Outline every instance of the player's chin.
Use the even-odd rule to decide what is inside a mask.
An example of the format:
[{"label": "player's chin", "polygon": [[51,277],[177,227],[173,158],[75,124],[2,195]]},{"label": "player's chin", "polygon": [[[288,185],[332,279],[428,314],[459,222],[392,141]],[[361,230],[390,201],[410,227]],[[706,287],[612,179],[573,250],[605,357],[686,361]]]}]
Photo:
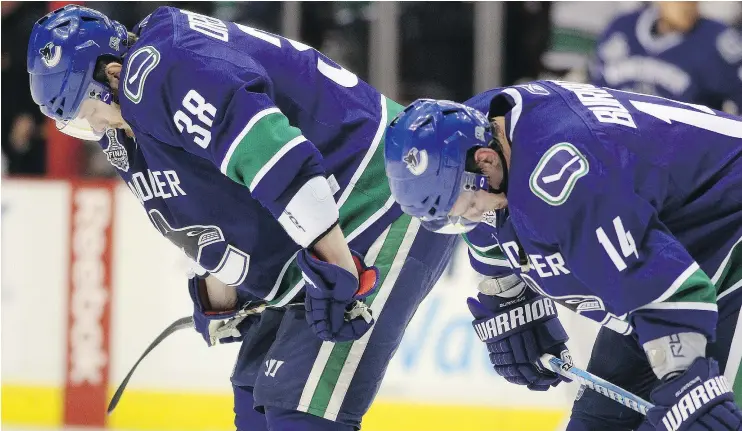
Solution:
[{"label": "player's chin", "polygon": [[505,208],[507,205],[507,200],[506,196],[502,193],[496,193],[491,190],[486,192],[486,199],[483,199],[482,205],[479,209],[482,215],[485,213]]}]

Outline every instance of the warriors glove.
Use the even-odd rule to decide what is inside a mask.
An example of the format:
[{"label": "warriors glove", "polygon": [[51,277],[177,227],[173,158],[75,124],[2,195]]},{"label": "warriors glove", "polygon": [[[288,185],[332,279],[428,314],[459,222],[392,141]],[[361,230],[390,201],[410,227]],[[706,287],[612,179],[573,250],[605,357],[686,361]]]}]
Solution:
[{"label": "warriors glove", "polygon": [[297,262],[307,284],[305,290],[305,305],[307,322],[318,337],[326,341],[339,342],[357,340],[370,329],[374,322],[371,311],[362,300],[374,293],[378,286],[379,273],[377,268],[366,266],[361,256],[351,250],[352,255],[359,275],[358,279],[352,274],[340,267],[317,259],[305,249],[298,253]]},{"label": "warriors glove", "polygon": [[652,391],[650,397],[655,406],[647,412],[647,420],[657,431],[719,431],[742,430],[742,410],[735,404],[732,389],[724,376],[720,375],[718,365],[715,360],[701,357],[696,359],[685,372],[668,380]]},{"label": "warriors glove", "polygon": [[494,366],[495,371],[509,382],[527,386],[530,390],[544,391],[564,380],[569,380],[535,365],[542,354],[549,353],[567,360],[569,353],[565,343],[569,338],[558,319],[556,307],[551,299],[537,294],[529,289],[513,274],[500,280],[507,286],[503,295],[478,294],[478,300],[470,297],[467,302],[474,319],[473,325],[481,341],[487,344],[490,360]]}]

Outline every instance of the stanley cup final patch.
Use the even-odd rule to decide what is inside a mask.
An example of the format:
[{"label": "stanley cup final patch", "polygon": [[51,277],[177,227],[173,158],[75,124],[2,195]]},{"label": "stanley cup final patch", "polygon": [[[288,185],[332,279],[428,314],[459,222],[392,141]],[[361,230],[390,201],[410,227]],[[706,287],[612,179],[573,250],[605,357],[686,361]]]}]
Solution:
[{"label": "stanley cup final patch", "polygon": [[565,202],[573,189],[578,179],[587,174],[589,170],[589,165],[587,159],[576,147],[569,143],[563,142],[554,145],[543,155],[530,178],[529,185],[533,193],[550,205],[557,206]]},{"label": "stanley cup final patch", "polygon": [[107,148],[103,150],[108,160],[112,165],[120,170],[127,172],[129,168],[128,154],[124,146],[119,141],[117,135],[117,130],[111,128],[106,131],[106,136],[108,139],[109,144]]}]

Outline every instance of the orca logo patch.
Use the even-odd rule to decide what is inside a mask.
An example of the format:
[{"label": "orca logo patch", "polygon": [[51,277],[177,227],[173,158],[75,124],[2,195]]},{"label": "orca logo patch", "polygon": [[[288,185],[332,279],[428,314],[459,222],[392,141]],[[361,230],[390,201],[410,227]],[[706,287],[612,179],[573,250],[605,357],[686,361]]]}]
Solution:
[{"label": "orca logo patch", "polygon": [[62,51],[61,47],[55,46],[52,42],[48,42],[44,47],[38,50],[42,57],[42,63],[49,68],[56,67],[54,66],[58,65],[61,59]]},{"label": "orca logo patch", "polygon": [[550,205],[555,206],[563,204],[568,198],[578,179],[585,175],[589,172],[589,164],[584,155],[570,143],[564,142],[553,146],[543,155],[536,168],[531,175],[529,185],[533,193]]},{"label": "orca logo patch", "polygon": [[413,147],[403,158],[408,170],[415,175],[418,176],[425,172],[427,168],[428,164],[428,156],[426,150],[419,151],[417,148]]},{"label": "orca logo patch", "polygon": [[128,99],[137,104],[142,100],[146,78],[155,68],[160,62],[160,54],[158,50],[152,46],[145,46],[132,53],[128,61],[124,78],[124,93]]}]

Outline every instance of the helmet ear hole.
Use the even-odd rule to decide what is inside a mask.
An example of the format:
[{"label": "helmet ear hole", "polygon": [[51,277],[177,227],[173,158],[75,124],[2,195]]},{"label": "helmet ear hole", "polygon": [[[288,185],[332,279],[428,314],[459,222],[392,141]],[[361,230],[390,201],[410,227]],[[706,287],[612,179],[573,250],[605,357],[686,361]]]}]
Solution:
[{"label": "helmet ear hole", "polygon": [[105,70],[108,65],[113,62],[121,62],[120,58],[110,55],[105,55],[98,57],[95,68],[93,74],[93,79],[102,84],[108,85],[108,78]]}]

